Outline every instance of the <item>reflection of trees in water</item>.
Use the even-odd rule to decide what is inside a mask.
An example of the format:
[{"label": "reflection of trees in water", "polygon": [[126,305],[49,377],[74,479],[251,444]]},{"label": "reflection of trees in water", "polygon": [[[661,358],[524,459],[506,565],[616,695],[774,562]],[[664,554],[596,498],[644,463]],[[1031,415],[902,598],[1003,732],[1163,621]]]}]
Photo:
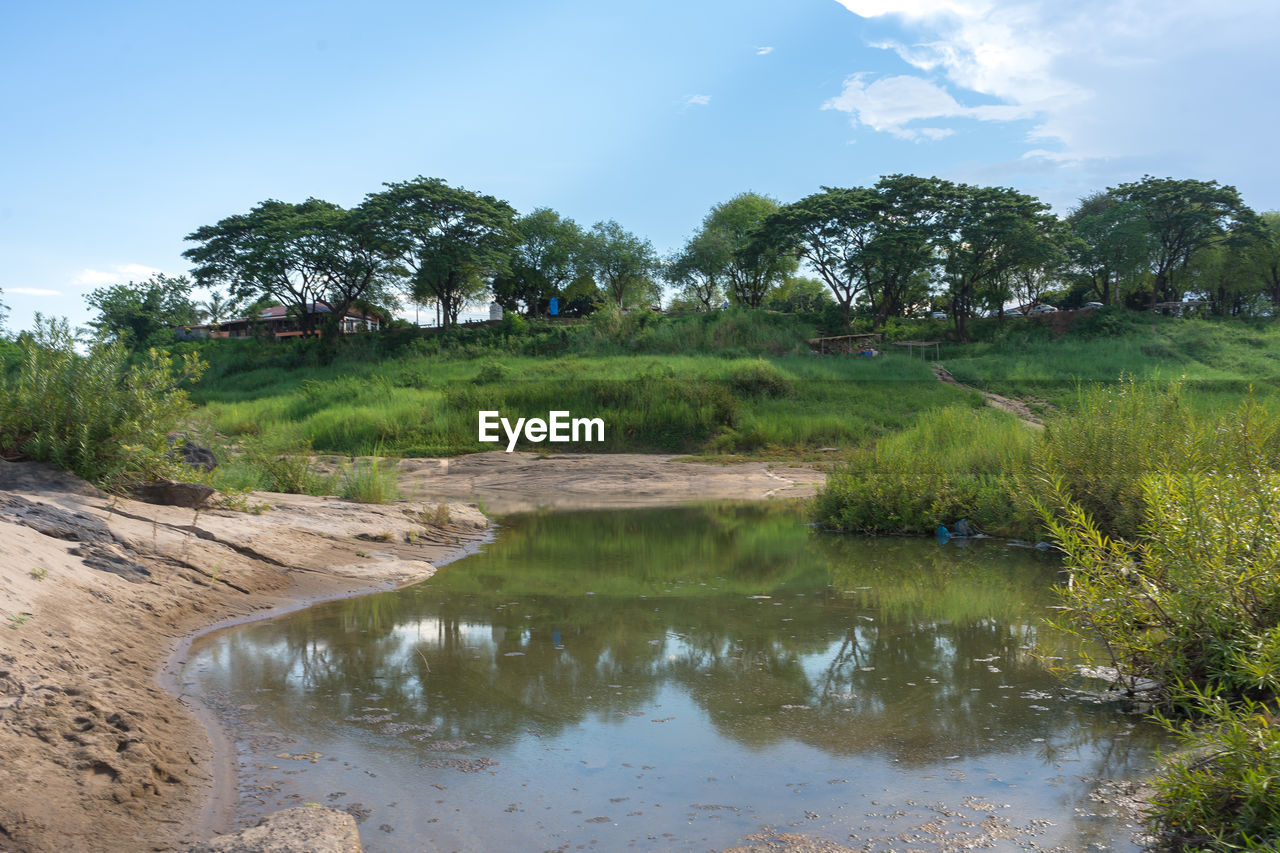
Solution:
[{"label": "reflection of trees in water", "polygon": [[[840,755],[879,749],[908,764],[936,761],[948,754],[976,755],[1023,749],[1037,736],[1059,749],[1074,749],[1061,733],[1085,743],[1109,731],[1111,715],[1077,704],[1054,703],[1054,713],[1034,713],[1019,694],[1029,686],[1052,690],[1056,685],[1027,649],[1047,637],[1037,627],[1053,577],[1053,564],[996,545],[959,550],[916,540],[867,540],[814,534],[790,510],[759,506],[530,516],[512,519],[486,553],[452,565],[432,581],[407,590],[336,602],[239,632],[227,642],[240,689],[275,687],[291,716],[360,716],[366,708],[386,708],[398,723],[438,725],[437,738],[488,735],[497,743],[523,736],[526,729],[552,735],[593,716],[605,719],[652,705],[664,687],[679,684],[708,715],[719,732],[745,745],[758,746],[794,739]],[[1111,763],[1129,760],[1122,745]]]}]

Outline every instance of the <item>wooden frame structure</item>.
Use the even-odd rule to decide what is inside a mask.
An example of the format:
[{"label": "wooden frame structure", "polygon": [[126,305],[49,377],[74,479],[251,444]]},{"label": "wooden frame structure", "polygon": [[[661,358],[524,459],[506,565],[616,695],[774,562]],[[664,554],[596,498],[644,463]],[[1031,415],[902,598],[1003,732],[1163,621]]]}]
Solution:
[{"label": "wooden frame structure", "polygon": [[882,333],[862,333],[809,339],[808,342],[816,355],[837,354],[853,354],[874,344],[880,344]]}]

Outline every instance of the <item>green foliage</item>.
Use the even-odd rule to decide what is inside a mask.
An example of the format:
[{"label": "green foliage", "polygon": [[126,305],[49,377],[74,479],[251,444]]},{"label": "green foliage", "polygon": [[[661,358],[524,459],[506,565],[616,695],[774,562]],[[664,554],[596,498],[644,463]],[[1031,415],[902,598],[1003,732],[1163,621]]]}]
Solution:
[{"label": "green foliage", "polygon": [[[1280,788],[1274,784],[1280,765],[1280,734],[1275,726],[1280,670],[1280,419],[1249,399],[1229,415],[1188,417],[1175,411],[1181,439],[1167,452],[1148,456],[1149,471],[1140,480],[1141,527],[1126,539],[1108,537],[1059,477],[1049,480],[1049,498],[1039,504],[1041,515],[1064,553],[1070,581],[1061,591],[1062,628],[1102,641],[1116,670],[1131,687],[1142,681],[1153,687],[1163,709],[1191,717],[1194,722],[1163,721],[1179,733],[1186,750],[1174,756],[1158,780],[1151,821],[1169,848],[1202,850],[1272,850],[1280,837]],[[1169,412],[1167,400],[1127,387],[1119,390],[1120,415],[1151,409],[1140,422],[1151,425]]]},{"label": "green foliage", "polygon": [[197,308],[190,298],[191,282],[184,276],[172,277],[157,273],[145,282],[114,285],[96,289],[85,297],[88,307],[98,312],[90,324],[99,336],[121,343],[132,350],[171,345],[174,338],[172,327],[196,323],[198,319]]},{"label": "green foliage", "polygon": [[324,474],[317,468],[314,456],[309,445],[304,444],[284,453],[266,451],[260,444],[250,444],[245,450],[241,461],[252,469],[257,476],[253,488],[274,492],[321,496],[333,494],[337,491],[337,476],[333,474]]},{"label": "green foliage", "polygon": [[1011,416],[993,409],[955,406],[923,412],[911,428],[888,436],[854,455],[848,464],[830,473],[814,504],[814,516],[823,525],[852,533],[931,533],[941,524],[949,525],[965,517],[985,532],[1006,532],[1014,528],[1020,514],[1004,473],[1028,462],[1036,440],[1028,427]]},{"label": "green foliage", "polygon": [[0,378],[0,455],[9,458],[27,457],[51,463],[110,489],[120,489],[145,481],[183,475],[182,467],[172,454],[168,436],[192,408],[181,383],[198,380],[204,366],[196,355],[186,355],[177,366],[166,352],[153,350],[132,366],[122,343],[93,342],[84,356],[77,353],[66,321],[47,321],[37,315],[35,329],[21,340],[22,359],[13,374]]},{"label": "green foliage", "polygon": [[1168,849],[1204,851],[1275,851],[1280,843],[1280,757],[1280,706],[1245,699],[1237,705],[1200,693],[1197,704],[1200,717],[1196,722],[1166,720],[1167,726],[1178,734],[1182,748],[1156,781],[1151,823]]},{"label": "green foliage", "polygon": [[396,500],[399,496],[395,470],[397,461],[380,456],[383,448],[377,447],[371,457],[352,459],[351,466],[342,472],[339,494],[345,499],[362,503],[385,504]]},{"label": "green foliage", "polygon": [[1163,385],[1129,378],[1114,385],[1096,385],[1080,389],[1075,408],[1049,421],[1033,458],[1012,472],[1016,491],[1025,497],[1029,512],[1036,503],[1057,505],[1063,496],[1088,515],[1103,534],[1110,536],[1137,536],[1148,517],[1142,500],[1148,476],[1163,459],[1184,453],[1190,415],[1178,384]]},{"label": "green foliage", "polygon": [[621,309],[631,306],[646,306],[660,299],[660,289],[654,279],[659,267],[658,259],[651,242],[625,230],[614,220],[597,222],[583,238],[581,266],[593,276],[596,284],[612,304]]}]

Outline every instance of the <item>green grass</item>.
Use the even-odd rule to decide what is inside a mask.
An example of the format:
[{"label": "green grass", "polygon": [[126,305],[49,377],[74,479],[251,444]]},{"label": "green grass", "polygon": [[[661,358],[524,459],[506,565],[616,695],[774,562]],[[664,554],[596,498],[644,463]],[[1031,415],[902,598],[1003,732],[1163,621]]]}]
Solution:
[{"label": "green grass", "polygon": [[[926,364],[897,354],[877,359],[794,356],[728,358],[716,355],[483,356],[428,356],[410,353],[373,364],[345,361],[287,370],[275,366],[225,374],[199,386],[192,395],[202,405],[197,417],[206,431],[282,449],[307,443],[318,452],[354,455],[377,443],[402,456],[451,455],[497,448],[477,439],[477,411],[494,409],[511,416],[543,417],[553,409],[605,420],[604,444],[574,446],[578,450],[722,453],[800,452],[831,446],[856,446],[908,425],[920,411],[961,402],[973,395],[935,382]],[[569,449],[565,446],[521,442],[519,449]]]},{"label": "green grass", "polygon": [[1250,387],[1259,398],[1280,397],[1280,326],[1229,320],[1175,319],[1105,308],[1081,318],[1059,337],[1048,319],[1008,319],[1001,325],[989,320],[985,341],[945,347],[941,360],[958,380],[1002,395],[1040,399],[1057,408],[1071,407],[1080,383],[1114,382],[1124,375],[1140,382],[1182,382],[1190,405],[1212,411],[1229,410]]}]

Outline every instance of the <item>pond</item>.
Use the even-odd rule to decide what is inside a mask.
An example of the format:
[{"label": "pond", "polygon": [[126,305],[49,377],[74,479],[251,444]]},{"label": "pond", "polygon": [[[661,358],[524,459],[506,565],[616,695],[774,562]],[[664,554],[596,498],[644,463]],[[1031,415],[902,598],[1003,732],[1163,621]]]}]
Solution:
[{"label": "pond", "polygon": [[496,541],[413,588],[338,601],[210,635],[197,643],[182,674],[185,685],[220,714],[236,743],[242,818],[310,802],[355,813],[367,850],[702,850],[732,847],[761,832],[819,837],[859,850],[1082,849],[1137,850],[1133,825],[1098,797],[1107,782],[1141,779],[1162,739],[1153,726],[1098,698],[1096,686],[1062,679],[1048,668],[1068,665],[1082,653],[1075,640],[1047,626],[1058,568],[1053,556],[991,540],[965,543],[843,537],[814,531],[794,505],[761,504],[523,515],[503,519]]}]

